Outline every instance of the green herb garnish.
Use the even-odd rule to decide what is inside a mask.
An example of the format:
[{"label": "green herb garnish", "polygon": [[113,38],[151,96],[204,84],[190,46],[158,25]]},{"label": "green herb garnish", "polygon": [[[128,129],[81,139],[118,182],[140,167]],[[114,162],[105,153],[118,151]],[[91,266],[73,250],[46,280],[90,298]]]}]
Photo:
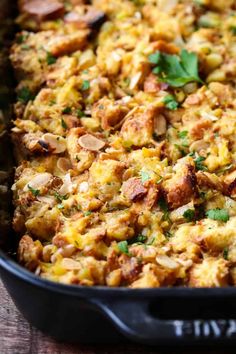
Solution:
[{"label": "green herb garnish", "polygon": [[84,91],[88,90],[90,87],[90,82],[88,80],[84,80],[81,87],[81,90]]},{"label": "green herb garnish", "polygon": [[165,105],[165,107],[171,110],[176,110],[178,107],[178,103],[173,95],[168,95],[164,97],[163,101]]},{"label": "green herb garnish", "polygon": [[169,231],[165,231],[164,233],[165,237],[169,239],[169,238],[173,237],[173,234]]},{"label": "green herb garnish", "polygon": [[81,118],[82,117],[84,116],[84,112],[82,110],[78,109],[77,109],[76,113],[77,117]]},{"label": "green herb garnish", "polygon": [[195,216],[195,211],[192,209],[187,209],[183,214],[184,218],[189,222],[193,221]]},{"label": "green herb garnish", "polygon": [[56,199],[60,202],[62,202],[64,200],[68,199],[68,195],[61,195],[60,193],[56,192],[55,191],[54,195]]},{"label": "green herb garnish", "polygon": [[158,204],[161,210],[164,214],[164,220],[168,220],[169,222],[169,212],[168,205],[165,199],[163,198],[165,197],[161,197],[158,201]]},{"label": "green herb garnish", "polygon": [[149,180],[150,180],[150,176],[149,173],[148,173],[144,171],[140,171],[141,178],[141,182],[144,183]]},{"label": "green herb garnish", "polygon": [[166,53],[162,53],[158,51],[152,54],[148,57],[150,63],[157,65],[157,69],[155,73],[159,75],[161,80],[169,85],[173,87],[181,87],[191,82],[198,82],[203,83],[198,74],[198,58],[196,54],[183,49],[180,54],[180,56],[167,54]]},{"label": "green herb garnish", "polygon": [[127,255],[129,255],[128,242],[126,241],[122,241],[118,243],[118,248],[120,251],[121,252]]},{"label": "green herb garnish", "polygon": [[21,47],[23,50],[29,50],[30,48],[30,46],[26,44],[22,44]]},{"label": "green herb garnish", "polygon": [[230,30],[234,36],[235,34],[236,36],[236,26],[232,26],[231,25]]},{"label": "green herb garnish", "polygon": [[61,120],[61,124],[64,129],[67,129],[67,125],[63,118]]},{"label": "green herb garnish", "polygon": [[229,251],[228,248],[224,248],[223,253],[223,258],[226,260],[228,260],[228,255]]},{"label": "green herb garnish", "polygon": [[21,44],[27,39],[28,35],[25,35],[21,34],[17,36],[16,41],[18,44]]},{"label": "green herb garnish", "polygon": [[52,65],[53,64],[57,61],[57,58],[53,56],[50,52],[47,52],[46,60],[48,65]]},{"label": "green herb garnish", "polygon": [[36,197],[40,194],[40,190],[36,189],[35,189],[29,185],[27,185],[30,192]]},{"label": "green herb garnish", "polygon": [[24,87],[18,91],[17,98],[19,101],[25,104],[29,101],[34,99],[35,96],[32,93],[29,89],[28,87]]},{"label": "green herb garnish", "polygon": [[143,243],[147,240],[147,236],[140,234],[138,236],[132,239],[131,239],[129,243]]},{"label": "green herb garnish", "polygon": [[84,216],[88,216],[92,214],[92,211],[85,211],[84,214]]},{"label": "green herb garnish", "polygon": [[189,132],[185,130],[185,131],[178,132],[178,137],[181,139],[185,139],[187,137],[188,133]]},{"label": "green herb garnish", "polygon": [[198,156],[198,157],[194,159],[196,169],[199,170],[206,171],[207,169],[207,167],[202,164],[203,160],[204,162],[206,158],[202,156]]},{"label": "green herb garnish", "polygon": [[229,219],[229,214],[227,210],[226,209],[222,209],[216,208],[218,209],[211,209],[206,212],[206,214],[207,218],[220,221],[227,222]]},{"label": "green herb garnish", "polygon": [[64,114],[70,114],[72,109],[70,108],[72,107],[67,106],[69,107],[65,107],[62,112]]}]

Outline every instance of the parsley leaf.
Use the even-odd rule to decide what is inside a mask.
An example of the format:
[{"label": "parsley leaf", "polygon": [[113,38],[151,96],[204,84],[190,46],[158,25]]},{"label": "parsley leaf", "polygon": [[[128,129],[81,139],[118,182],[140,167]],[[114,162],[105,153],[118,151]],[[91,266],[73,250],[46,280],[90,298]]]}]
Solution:
[{"label": "parsley leaf", "polygon": [[229,252],[228,248],[224,248],[223,253],[223,258],[226,260],[228,260],[228,252]]},{"label": "parsley leaf", "polygon": [[171,238],[172,236],[173,238],[173,234],[169,231],[165,231],[164,234],[167,239]]},{"label": "parsley leaf", "polygon": [[185,139],[187,137],[188,133],[188,131],[186,130],[184,131],[182,131],[178,132],[178,137],[181,139]]},{"label": "parsley leaf", "polygon": [[66,195],[61,195],[60,193],[56,192],[55,191],[54,195],[56,199],[60,202],[62,202],[64,200],[68,199],[68,196]]},{"label": "parsley leaf", "polygon": [[171,110],[176,110],[178,107],[178,102],[176,101],[174,96],[172,95],[168,95],[164,97],[163,101],[166,107]]},{"label": "parsley leaf", "polygon": [[92,211],[85,211],[84,214],[84,216],[88,216],[92,214]]},{"label": "parsley leaf", "polygon": [[206,171],[207,169],[208,168],[201,163],[205,160],[205,157],[201,156],[199,156],[193,161],[195,162],[195,166],[197,170],[201,170]]},{"label": "parsley leaf", "polygon": [[64,114],[70,114],[72,109],[70,108],[72,107],[67,106],[69,107],[65,107],[62,112]]},{"label": "parsley leaf", "polygon": [[50,52],[47,52],[46,61],[48,65],[50,65],[54,64],[57,60],[57,58],[53,56]]},{"label": "parsley leaf", "polygon": [[236,26],[231,26],[230,29],[233,35],[235,36],[236,34]]},{"label": "parsley leaf", "polygon": [[192,209],[187,209],[183,214],[184,218],[189,222],[193,221],[195,216],[195,211]]},{"label": "parsley leaf", "polygon": [[206,214],[207,218],[220,221],[227,222],[229,219],[229,214],[227,210],[226,209],[222,209],[216,208],[218,209],[211,209],[206,212]]},{"label": "parsley leaf", "polygon": [[123,253],[129,255],[128,244],[128,242],[126,241],[122,241],[118,243],[118,249]]},{"label": "parsley leaf", "polygon": [[36,197],[40,194],[40,190],[36,189],[35,189],[29,185],[28,184],[28,188],[31,193]]},{"label": "parsley leaf", "polygon": [[84,112],[79,109],[78,108],[76,112],[77,116],[77,117],[81,118],[82,117],[85,115]]},{"label": "parsley leaf", "polygon": [[35,96],[32,93],[29,89],[28,87],[24,87],[18,91],[17,97],[19,101],[25,104],[29,101],[34,99]]},{"label": "parsley leaf", "polygon": [[21,47],[23,50],[29,50],[30,48],[30,46],[26,44],[22,44]]},{"label": "parsley leaf", "polygon": [[61,120],[61,124],[64,129],[67,129],[67,125],[63,118]]},{"label": "parsley leaf", "polygon": [[183,49],[180,54],[180,56],[167,54],[166,53],[162,53],[158,51],[150,55],[149,56],[149,62],[157,65],[158,70],[155,70],[155,73],[160,75],[160,79],[164,82],[173,87],[181,87],[191,82],[202,82],[198,74],[198,58],[196,54]]},{"label": "parsley leaf", "polygon": [[168,205],[165,199],[163,198],[165,197],[161,197],[158,201],[158,204],[160,208],[164,214],[164,220],[169,220],[169,214]]},{"label": "parsley leaf", "polygon": [[21,34],[17,36],[16,41],[18,44],[21,44],[27,39],[28,35]]},{"label": "parsley leaf", "polygon": [[151,64],[158,64],[160,60],[161,56],[161,54],[158,50],[157,52],[153,53],[148,56],[148,59]]},{"label": "parsley leaf", "polygon": [[149,173],[148,173],[144,171],[140,171],[141,178],[141,182],[143,183],[149,180],[150,178],[150,177]]},{"label": "parsley leaf", "polygon": [[81,87],[81,90],[84,91],[88,90],[90,87],[90,82],[88,80],[84,80]]},{"label": "parsley leaf", "polygon": [[142,243],[146,241],[147,240],[147,236],[140,234],[138,236],[130,240],[130,243]]}]

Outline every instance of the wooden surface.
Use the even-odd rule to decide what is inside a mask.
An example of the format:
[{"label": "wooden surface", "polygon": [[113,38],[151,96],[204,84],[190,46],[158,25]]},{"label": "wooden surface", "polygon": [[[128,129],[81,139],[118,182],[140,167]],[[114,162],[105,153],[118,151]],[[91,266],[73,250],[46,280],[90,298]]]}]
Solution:
[{"label": "wooden surface", "polygon": [[28,324],[14,306],[4,287],[0,280],[0,354],[81,354],[155,354],[178,354],[217,354],[236,353],[236,349],[228,349],[224,348],[220,350],[205,348],[181,348],[178,350],[175,348],[167,349],[159,348],[152,348],[139,345],[98,345],[100,346],[70,345],[56,342],[52,339],[44,335]]}]

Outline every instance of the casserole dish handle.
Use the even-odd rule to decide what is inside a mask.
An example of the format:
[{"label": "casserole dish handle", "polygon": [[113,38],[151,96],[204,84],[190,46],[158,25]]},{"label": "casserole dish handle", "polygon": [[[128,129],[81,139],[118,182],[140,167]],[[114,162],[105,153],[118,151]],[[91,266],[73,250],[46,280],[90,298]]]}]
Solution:
[{"label": "casserole dish handle", "polygon": [[148,301],[139,300],[135,299],[127,299],[124,301],[115,299],[115,300],[103,302],[102,300],[96,300],[94,301],[99,308],[115,325],[121,332],[125,336],[134,341],[151,345],[161,344],[166,343],[173,344],[178,342],[187,344],[208,343],[212,342],[213,343],[220,342],[224,339],[229,339],[235,343],[236,337],[236,319],[167,319],[159,318],[155,315],[153,315],[150,309]]}]

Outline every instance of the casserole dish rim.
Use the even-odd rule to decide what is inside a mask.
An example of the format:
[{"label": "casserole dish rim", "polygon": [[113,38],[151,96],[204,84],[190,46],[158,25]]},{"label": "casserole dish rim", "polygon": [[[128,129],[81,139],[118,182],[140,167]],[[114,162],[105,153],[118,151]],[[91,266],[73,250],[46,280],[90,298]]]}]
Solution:
[{"label": "casserole dish rim", "polygon": [[217,287],[213,288],[205,287],[198,288],[190,287],[167,287],[145,288],[141,288],[113,287],[103,286],[97,285],[89,287],[89,286],[66,284],[56,282],[44,279],[31,272],[16,262],[2,250],[0,248],[0,267],[4,268],[8,272],[24,281],[28,282],[35,286],[37,286],[62,293],[66,293],[75,296],[80,294],[83,295],[87,294],[87,295],[92,297],[97,296],[102,297],[103,294],[109,295],[115,297],[118,295],[127,295],[127,290],[129,295],[141,297],[147,294],[147,290],[149,296],[153,297],[157,295],[161,297],[197,297],[204,298],[213,295],[217,297],[236,297],[236,288],[232,286],[226,287]]}]

